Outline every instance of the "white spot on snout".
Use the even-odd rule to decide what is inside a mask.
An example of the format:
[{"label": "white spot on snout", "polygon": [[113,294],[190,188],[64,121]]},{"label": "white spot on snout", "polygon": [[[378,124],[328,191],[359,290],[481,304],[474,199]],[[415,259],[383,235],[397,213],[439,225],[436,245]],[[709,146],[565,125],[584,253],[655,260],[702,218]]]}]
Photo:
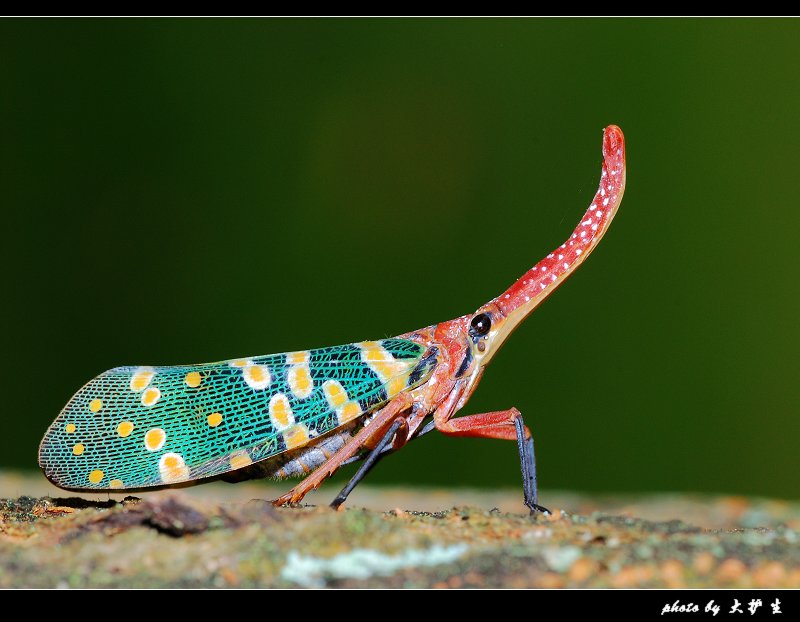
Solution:
[{"label": "white spot on snout", "polygon": [[607,199],[606,197],[603,201],[603,205],[606,206],[608,205],[609,201],[608,197]]},{"label": "white spot on snout", "polygon": [[577,249],[576,252],[577,255],[581,255],[582,254],[582,250],[581,249]]}]

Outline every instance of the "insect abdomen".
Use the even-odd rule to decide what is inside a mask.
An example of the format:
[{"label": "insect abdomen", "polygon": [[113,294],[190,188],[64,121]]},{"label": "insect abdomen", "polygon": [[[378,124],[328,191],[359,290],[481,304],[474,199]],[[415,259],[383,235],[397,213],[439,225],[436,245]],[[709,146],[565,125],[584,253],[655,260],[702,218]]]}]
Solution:
[{"label": "insect abdomen", "polygon": [[337,451],[342,448],[361,425],[354,425],[342,431],[338,431],[304,447],[278,455],[225,475],[222,479],[229,482],[237,482],[252,479],[261,479],[265,478],[280,479],[305,476],[320,466]]}]

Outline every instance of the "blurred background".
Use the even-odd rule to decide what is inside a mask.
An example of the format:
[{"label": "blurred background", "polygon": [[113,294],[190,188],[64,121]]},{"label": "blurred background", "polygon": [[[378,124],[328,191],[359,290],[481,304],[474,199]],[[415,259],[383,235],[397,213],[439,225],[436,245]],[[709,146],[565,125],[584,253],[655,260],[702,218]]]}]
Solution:
[{"label": "blurred background", "polygon": [[[203,362],[387,337],[470,312],[498,293],[568,236],[598,188],[602,127],[618,123],[628,140],[628,188],[616,221],[591,259],[517,331],[491,365],[463,415],[518,406],[535,434],[542,487],[594,491],[702,491],[798,498],[797,442],[800,425],[797,232],[800,137],[800,22],[788,20],[563,20],[549,19],[401,20],[5,20],[0,21],[0,185],[3,276],[3,437],[0,467],[36,471],[38,440],[70,396],[94,375],[117,365]],[[440,486],[519,487],[514,444],[430,435],[381,463],[368,482]]]}]

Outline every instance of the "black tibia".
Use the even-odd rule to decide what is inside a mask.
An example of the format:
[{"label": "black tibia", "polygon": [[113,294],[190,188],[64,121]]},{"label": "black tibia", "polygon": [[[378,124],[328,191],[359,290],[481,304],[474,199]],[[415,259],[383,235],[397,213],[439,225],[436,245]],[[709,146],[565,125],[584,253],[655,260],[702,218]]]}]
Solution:
[{"label": "black tibia", "polygon": [[349,495],[386,452],[391,451],[391,442],[397,432],[405,423],[404,419],[398,418],[392,424],[376,446],[370,452],[356,473],[333,501],[330,505],[335,509],[339,507],[346,500]]},{"label": "black tibia", "polygon": [[537,504],[537,479],[533,438],[526,438],[525,433],[525,427],[521,414],[514,421],[517,437],[523,482],[524,502],[526,506],[530,509],[531,513],[540,512],[549,514],[551,512],[546,508]]}]

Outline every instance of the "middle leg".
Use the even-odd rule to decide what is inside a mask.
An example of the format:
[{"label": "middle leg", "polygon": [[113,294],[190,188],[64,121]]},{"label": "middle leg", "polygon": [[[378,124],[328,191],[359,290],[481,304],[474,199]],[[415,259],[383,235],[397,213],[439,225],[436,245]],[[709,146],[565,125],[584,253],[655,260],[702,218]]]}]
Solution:
[{"label": "middle leg", "polygon": [[297,503],[309,492],[319,487],[324,480],[335,472],[344,463],[353,456],[367,443],[376,436],[381,438],[387,428],[399,417],[412,406],[411,397],[406,393],[400,393],[387,404],[368,425],[363,428],[323,464],[290,491],[274,500],[273,504],[277,506],[289,503]]},{"label": "middle leg", "polygon": [[408,424],[404,418],[397,418],[375,447],[373,448],[356,473],[337,496],[331,504],[332,508],[337,509],[347,498],[352,491],[364,478],[386,452],[390,450],[389,445],[394,438],[396,442],[392,443],[391,451],[395,450],[403,446],[407,440],[408,430]]}]

